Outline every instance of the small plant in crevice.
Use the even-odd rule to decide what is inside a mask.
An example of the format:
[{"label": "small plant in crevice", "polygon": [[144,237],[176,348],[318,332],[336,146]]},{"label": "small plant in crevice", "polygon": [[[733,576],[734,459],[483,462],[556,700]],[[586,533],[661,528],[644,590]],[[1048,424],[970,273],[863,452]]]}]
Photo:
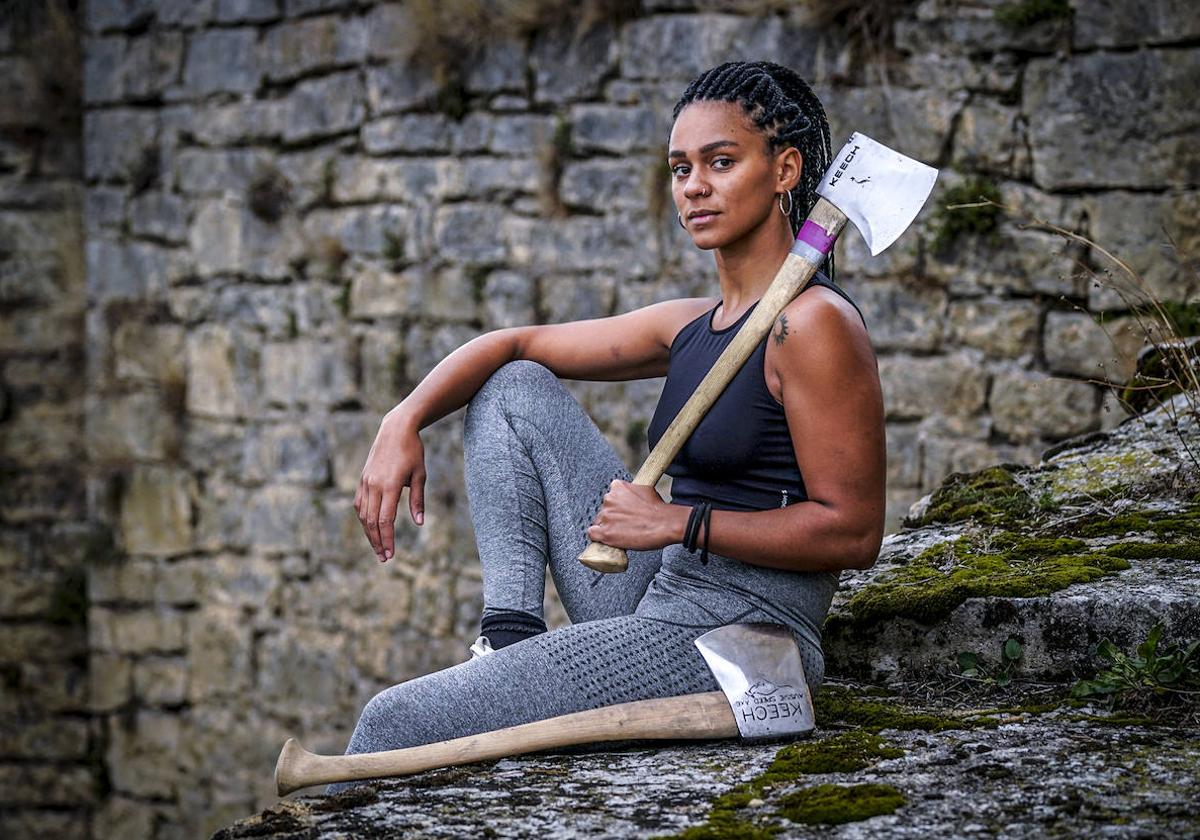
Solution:
[{"label": "small plant in crevice", "polygon": [[941,203],[933,221],[934,235],[932,246],[935,253],[944,254],[964,235],[984,236],[989,245],[999,245],[998,227],[1003,214],[999,202],[1001,195],[996,185],[982,176],[973,175],[962,183],[948,188],[942,196]]},{"label": "small plant in crevice", "polygon": [[[1162,643],[1163,627],[1161,623],[1155,625],[1132,655],[1126,654],[1106,638],[1100,642],[1096,653],[1108,663],[1094,678],[1077,681],[1071,692],[1071,698],[1099,702],[1111,709],[1117,708],[1146,713],[1166,706],[1186,704],[1196,706],[1200,701],[1200,639],[1182,643]],[[1200,715],[1200,707],[1193,712]]]},{"label": "small plant in crevice", "polygon": [[1005,3],[995,8],[993,14],[996,21],[1011,30],[1021,30],[1049,20],[1062,20],[1069,19],[1073,13],[1070,3],[1066,0],[1022,0],[1021,2]]},{"label": "small plant in crevice", "polygon": [[560,187],[563,171],[567,162],[576,153],[572,137],[573,131],[572,123],[563,116],[557,118],[552,136],[538,151],[539,176],[538,195],[543,214],[548,218],[560,218],[568,214],[568,210],[560,195]]},{"label": "small plant in crevice", "polygon": [[1011,637],[1002,644],[999,664],[993,667],[985,664],[978,653],[966,651],[958,653],[957,660],[961,676],[993,685],[999,688],[1008,687],[1012,682],[1013,676],[1023,656],[1023,647],[1017,639]]}]

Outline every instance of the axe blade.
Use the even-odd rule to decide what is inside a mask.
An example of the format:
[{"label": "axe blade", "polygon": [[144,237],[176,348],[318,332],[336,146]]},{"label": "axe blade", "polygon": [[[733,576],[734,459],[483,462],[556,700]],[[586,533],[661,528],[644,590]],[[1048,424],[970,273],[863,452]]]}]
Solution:
[{"label": "axe blade", "polygon": [[825,174],[817,192],[841,211],[859,229],[873,257],[889,247],[911,224],[929,196],[938,175],[938,170],[906,156],[856,131],[849,139]]},{"label": "axe blade", "polygon": [[782,625],[765,623],[743,623],[723,626],[707,632],[694,641],[730,704],[741,737],[750,741],[800,737],[811,733],[815,726],[815,717],[798,645],[790,630]]}]

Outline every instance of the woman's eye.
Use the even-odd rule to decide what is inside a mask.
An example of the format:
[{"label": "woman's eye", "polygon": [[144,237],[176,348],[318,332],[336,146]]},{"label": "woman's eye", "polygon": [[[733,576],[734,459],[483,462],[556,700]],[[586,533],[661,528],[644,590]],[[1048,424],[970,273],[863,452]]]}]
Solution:
[{"label": "woman's eye", "polygon": [[674,176],[678,178],[681,177],[685,177],[688,173],[688,167],[684,165],[677,165],[673,167],[672,166],[671,171]]},{"label": "woman's eye", "polygon": [[717,169],[726,169],[733,165],[734,162],[731,158],[718,158],[713,161],[713,167]]}]

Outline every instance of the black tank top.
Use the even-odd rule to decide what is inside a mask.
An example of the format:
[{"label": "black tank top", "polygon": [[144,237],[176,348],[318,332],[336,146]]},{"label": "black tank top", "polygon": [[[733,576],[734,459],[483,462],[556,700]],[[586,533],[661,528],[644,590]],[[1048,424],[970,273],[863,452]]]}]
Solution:
[{"label": "black tank top", "polygon": [[[666,472],[672,476],[672,502],[690,505],[706,499],[717,509],[750,511],[779,507],[808,498],[795,456],[783,406],[771,395],[764,377],[766,335],[697,426]],[[681,329],[670,348],[669,367],[664,387],[647,432],[650,449],[656,445],[670,423],[758,304],[753,304],[733,325],[717,331],[711,327],[716,306]],[[817,284],[834,290],[862,312],[850,296],[819,271],[800,293]]]}]

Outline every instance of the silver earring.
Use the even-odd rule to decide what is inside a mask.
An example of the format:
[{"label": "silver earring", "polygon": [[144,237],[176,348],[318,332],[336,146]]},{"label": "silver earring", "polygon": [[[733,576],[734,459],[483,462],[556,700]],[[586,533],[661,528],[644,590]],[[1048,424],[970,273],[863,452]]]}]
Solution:
[{"label": "silver earring", "polygon": [[[784,216],[790,219],[790,214],[793,208],[794,201],[790,192],[786,192],[779,195],[778,199],[779,207]],[[783,198],[786,195],[788,199],[787,207],[785,210]]]}]

